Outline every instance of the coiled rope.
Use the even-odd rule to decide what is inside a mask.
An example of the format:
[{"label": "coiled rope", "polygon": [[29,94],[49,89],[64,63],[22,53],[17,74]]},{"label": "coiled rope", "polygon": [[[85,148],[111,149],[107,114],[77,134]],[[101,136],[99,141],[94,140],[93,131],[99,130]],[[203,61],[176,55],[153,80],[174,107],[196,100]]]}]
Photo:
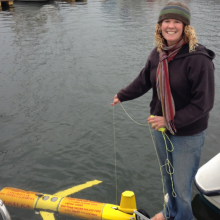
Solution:
[{"label": "coiled rope", "polygon": [[[164,165],[160,165],[160,163],[159,158],[154,139],[150,126],[150,124],[143,124],[139,123],[132,118],[125,109],[121,103],[120,104],[120,105],[126,114],[132,121],[138,125],[147,127],[148,126],[151,136],[154,147],[159,165],[160,169],[161,178],[163,190],[164,201],[164,205],[163,205],[165,212],[165,216],[167,216],[166,211],[166,206],[169,213],[168,212],[168,217],[164,217],[167,219],[171,217],[170,216],[169,208],[165,200],[165,189],[162,171],[162,167],[165,167],[166,171],[170,176],[171,183],[172,187],[172,196],[175,197],[176,197],[176,193],[175,193],[173,181],[172,176],[174,173],[174,169],[170,161],[168,156],[168,152],[172,152],[174,149],[174,147],[167,134],[162,132],[161,132],[164,139],[164,143],[165,143],[167,157]],[[117,162],[116,153],[116,148],[115,139],[116,141],[115,134],[115,120],[114,105],[113,108],[113,125],[114,141],[114,145],[115,163],[115,175],[116,193],[116,205],[117,203],[117,165],[116,160]],[[171,148],[171,149],[168,148],[166,138],[170,143],[172,147]]]}]

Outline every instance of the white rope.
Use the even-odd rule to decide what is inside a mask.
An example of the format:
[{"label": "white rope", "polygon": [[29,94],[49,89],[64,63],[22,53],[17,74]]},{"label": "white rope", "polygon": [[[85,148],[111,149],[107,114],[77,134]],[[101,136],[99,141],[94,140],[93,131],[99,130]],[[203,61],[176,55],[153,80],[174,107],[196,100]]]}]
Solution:
[{"label": "white rope", "polygon": [[116,155],[116,151],[115,136],[115,124],[114,109],[114,105],[113,107],[113,126],[114,140],[114,148],[115,162],[115,178],[116,192],[116,206],[117,204],[117,169],[116,166],[117,168],[116,162],[117,160]]}]

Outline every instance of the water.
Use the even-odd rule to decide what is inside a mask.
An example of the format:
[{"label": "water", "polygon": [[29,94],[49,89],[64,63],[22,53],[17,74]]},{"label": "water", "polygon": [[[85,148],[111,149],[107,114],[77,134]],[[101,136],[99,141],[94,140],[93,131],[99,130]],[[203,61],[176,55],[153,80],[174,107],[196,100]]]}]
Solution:
[{"label": "water", "polygon": [[[115,94],[122,88],[129,84],[137,75],[145,64],[148,55],[153,48],[154,30],[160,9],[168,1],[160,0],[89,0],[85,2],[60,2],[34,3],[29,2],[23,3],[15,2],[13,8],[4,8],[0,13],[0,152],[0,187],[13,187],[51,194],[95,179],[104,181],[102,183],[74,194],[74,197],[107,203],[116,203],[113,133],[113,122],[111,102]],[[162,209],[163,197],[159,168],[148,128],[135,125],[125,114],[120,106],[115,106],[116,131],[118,202],[119,205],[121,193],[126,190],[131,190],[135,192],[138,208],[145,208],[151,216]],[[215,84],[216,92],[215,105],[211,113],[207,136],[201,160],[201,165],[205,163],[219,152],[219,138],[220,118],[219,114],[220,102],[220,71],[220,47],[218,43],[220,29],[219,25],[220,13],[220,2],[216,0],[185,0],[192,12],[192,25],[196,30],[200,42],[216,52],[216,57],[214,62],[216,69],[215,75],[216,79]],[[124,103],[125,108],[134,119],[141,123],[145,123],[149,113],[149,104],[151,97],[150,93],[136,100]],[[38,220],[42,218],[31,210],[22,210],[14,208],[8,208],[13,220],[33,219]],[[66,216],[57,215],[55,219],[74,219]],[[198,193],[193,185],[193,197]]]}]

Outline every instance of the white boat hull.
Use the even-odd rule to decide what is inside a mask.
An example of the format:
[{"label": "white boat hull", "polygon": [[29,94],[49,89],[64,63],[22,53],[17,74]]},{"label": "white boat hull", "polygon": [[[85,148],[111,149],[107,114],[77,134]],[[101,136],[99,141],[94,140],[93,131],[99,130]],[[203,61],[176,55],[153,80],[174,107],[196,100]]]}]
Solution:
[{"label": "white boat hull", "polygon": [[201,167],[200,168],[197,173],[194,181],[196,186],[199,191],[209,203],[211,203],[220,213],[220,171],[219,173],[220,167],[220,153],[219,153],[209,161]]}]

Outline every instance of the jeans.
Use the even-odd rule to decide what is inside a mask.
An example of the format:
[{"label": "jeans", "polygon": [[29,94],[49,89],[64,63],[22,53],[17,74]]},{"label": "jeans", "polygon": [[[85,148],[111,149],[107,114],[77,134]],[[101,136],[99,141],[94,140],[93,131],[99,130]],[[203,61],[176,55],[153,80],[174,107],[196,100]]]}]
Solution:
[{"label": "jeans", "polygon": [[[193,220],[193,216],[191,204],[192,183],[199,167],[200,160],[202,148],[204,144],[205,136],[205,131],[199,133],[195,135],[189,136],[180,136],[168,135],[169,138],[173,145],[174,149],[172,152],[168,152],[168,157],[170,162],[173,166],[162,166],[167,163],[167,153],[164,139],[161,132],[154,131],[154,136],[156,148],[158,155],[162,171],[164,184],[166,188],[167,192],[169,196],[168,204],[163,212],[164,217],[171,217],[167,219],[174,220]],[[168,149],[171,150],[172,146],[166,136],[166,141]],[[173,189],[175,190],[176,197],[172,197]],[[169,168],[172,175],[168,174]],[[172,187],[172,181],[173,183],[173,188]]]}]

